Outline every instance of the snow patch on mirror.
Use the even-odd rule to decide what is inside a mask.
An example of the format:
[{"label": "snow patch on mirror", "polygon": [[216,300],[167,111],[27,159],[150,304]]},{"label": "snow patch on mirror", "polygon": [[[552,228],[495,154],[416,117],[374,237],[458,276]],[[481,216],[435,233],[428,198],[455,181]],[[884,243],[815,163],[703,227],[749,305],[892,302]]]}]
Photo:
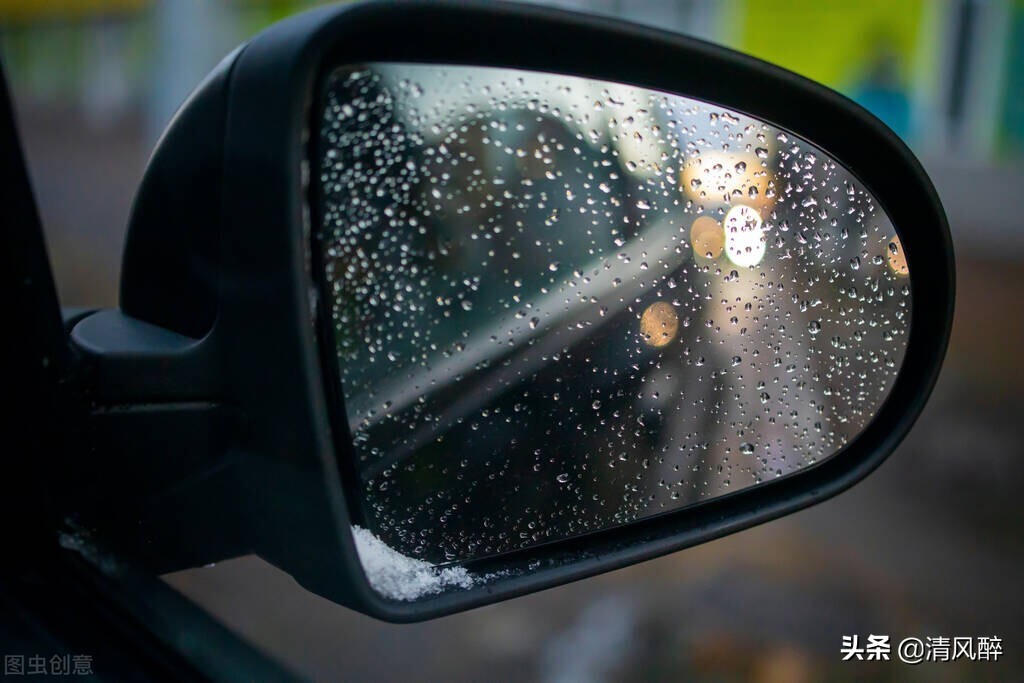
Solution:
[{"label": "snow patch on mirror", "polygon": [[372,588],[383,596],[394,600],[411,601],[453,588],[467,589],[487,578],[475,576],[462,567],[438,567],[426,561],[408,557],[388,546],[368,530],[354,525],[352,531],[360,561]]}]

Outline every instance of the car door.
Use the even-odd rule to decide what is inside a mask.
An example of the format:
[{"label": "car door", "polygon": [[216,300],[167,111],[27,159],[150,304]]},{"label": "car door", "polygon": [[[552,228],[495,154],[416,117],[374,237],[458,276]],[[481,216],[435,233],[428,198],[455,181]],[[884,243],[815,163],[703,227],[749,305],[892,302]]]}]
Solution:
[{"label": "car door", "polygon": [[[4,338],[5,435],[0,482],[0,526],[7,549],[0,567],[0,649],[4,654],[4,674],[92,675],[102,680],[137,681],[168,680],[293,680],[292,675],[247,645],[155,577],[139,570],[124,558],[108,554],[56,513],[62,492],[51,472],[64,461],[91,457],[80,436],[81,397],[68,390],[76,373],[47,255],[44,236],[20,144],[9,91],[0,65],[0,175],[5,179],[2,248],[5,257],[2,285],[7,314]],[[68,310],[69,323],[80,314]]]}]

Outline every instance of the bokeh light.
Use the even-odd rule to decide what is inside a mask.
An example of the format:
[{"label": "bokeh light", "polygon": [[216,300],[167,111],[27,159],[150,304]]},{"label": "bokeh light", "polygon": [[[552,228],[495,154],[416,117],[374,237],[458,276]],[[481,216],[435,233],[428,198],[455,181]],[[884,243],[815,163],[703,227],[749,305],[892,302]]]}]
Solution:
[{"label": "bokeh light", "polygon": [[646,344],[655,348],[664,347],[674,340],[677,334],[679,325],[678,317],[672,305],[663,301],[659,301],[648,306],[641,316],[640,325],[640,333]]},{"label": "bokeh light", "polygon": [[903,248],[898,236],[894,236],[887,246],[887,261],[890,269],[896,276],[903,277],[907,277],[909,273],[908,266]]},{"label": "bokeh light", "polygon": [[774,180],[761,158],[752,153],[739,153],[708,150],[689,160],[684,166],[680,174],[680,183],[685,197],[698,202],[730,203],[740,201],[757,209],[768,210],[774,204],[775,196]]},{"label": "bokeh light", "polygon": [[710,216],[700,216],[692,223],[690,234],[692,247],[696,256],[711,259],[718,258],[722,253],[725,243],[725,237],[723,229],[720,223]]},{"label": "bokeh light", "polygon": [[758,265],[764,257],[766,250],[766,242],[762,225],[762,219],[755,209],[745,205],[735,205],[725,216],[725,252],[730,261],[738,266],[751,267]]}]

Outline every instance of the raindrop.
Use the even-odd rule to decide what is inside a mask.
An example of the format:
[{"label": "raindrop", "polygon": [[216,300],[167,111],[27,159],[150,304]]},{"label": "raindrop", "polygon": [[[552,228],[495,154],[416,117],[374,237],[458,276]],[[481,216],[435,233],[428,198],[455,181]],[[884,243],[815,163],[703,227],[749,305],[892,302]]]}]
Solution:
[{"label": "raindrop", "polygon": [[849,171],[808,141],[759,120],[693,99],[577,77],[482,67],[391,64],[339,68],[326,76],[321,111],[312,112],[310,175],[322,205],[315,221],[319,295],[329,305],[330,335],[353,443],[352,456],[366,528],[408,557],[446,567],[634,522],[795,472],[826,459],[853,441],[878,412],[902,366],[913,309],[908,262],[886,211]]}]

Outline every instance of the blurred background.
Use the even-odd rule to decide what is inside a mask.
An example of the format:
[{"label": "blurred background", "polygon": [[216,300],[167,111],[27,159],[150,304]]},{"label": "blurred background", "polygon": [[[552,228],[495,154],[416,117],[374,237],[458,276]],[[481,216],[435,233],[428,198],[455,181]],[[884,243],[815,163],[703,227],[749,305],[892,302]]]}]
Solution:
[{"label": "blurred background", "polygon": [[[374,621],[303,592],[289,577],[251,557],[166,577],[169,582],[272,656],[315,680],[473,680],[620,681],[682,679],[778,681],[857,680],[933,681],[1020,680],[1024,677],[1024,591],[1020,587],[1024,542],[1019,486],[1024,479],[1023,411],[1024,259],[1024,0],[676,0],[577,0],[550,3],[675,30],[742,50],[810,77],[851,96],[883,119],[914,148],[935,182],[948,213],[957,249],[958,301],[951,349],[934,397],[910,436],[882,469],[854,489],[807,511],[703,546],[577,584],[424,624],[397,626]],[[154,141],[189,90],[233,47],[268,24],[315,3],[280,0],[0,0],[0,49],[14,93],[21,130],[63,305],[116,306],[121,246],[130,202]],[[993,663],[842,663],[839,650],[843,634],[907,636],[1000,636],[1005,655]]]}]

